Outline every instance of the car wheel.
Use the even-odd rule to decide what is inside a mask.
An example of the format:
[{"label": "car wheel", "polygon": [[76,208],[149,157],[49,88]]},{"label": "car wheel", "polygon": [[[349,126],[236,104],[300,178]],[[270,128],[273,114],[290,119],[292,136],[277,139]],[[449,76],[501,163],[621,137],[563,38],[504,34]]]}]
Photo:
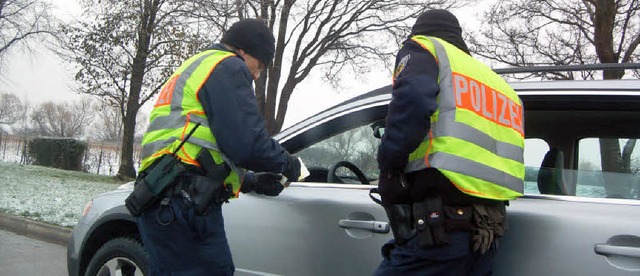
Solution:
[{"label": "car wheel", "polygon": [[146,252],[139,241],[131,238],[116,238],[106,243],[98,250],[89,263],[86,276],[130,275],[141,276],[147,274],[148,268],[148,258]]}]

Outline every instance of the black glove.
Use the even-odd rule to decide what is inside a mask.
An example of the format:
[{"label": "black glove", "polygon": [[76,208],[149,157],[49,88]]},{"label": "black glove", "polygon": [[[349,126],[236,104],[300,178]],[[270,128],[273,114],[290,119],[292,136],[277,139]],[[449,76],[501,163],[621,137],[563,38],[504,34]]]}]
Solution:
[{"label": "black glove", "polygon": [[401,182],[400,173],[381,173],[378,184],[378,191],[381,197],[383,204],[407,204],[412,202],[412,199],[410,191],[408,188],[402,186]]},{"label": "black glove", "polygon": [[245,178],[241,187],[241,192],[245,193],[252,192],[269,196],[278,196],[285,187],[280,183],[282,176],[278,174],[268,173],[259,173],[247,172]]},{"label": "black glove", "polygon": [[301,174],[301,165],[299,160],[296,156],[289,155],[288,158],[288,162],[286,167],[282,174],[286,177],[287,177],[288,181],[294,182],[298,180]]}]

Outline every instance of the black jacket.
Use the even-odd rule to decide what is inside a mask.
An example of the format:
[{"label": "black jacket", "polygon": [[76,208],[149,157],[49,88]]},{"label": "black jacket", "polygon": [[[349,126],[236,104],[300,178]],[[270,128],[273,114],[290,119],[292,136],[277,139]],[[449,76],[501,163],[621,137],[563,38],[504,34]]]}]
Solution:
[{"label": "black jacket", "polygon": [[391,100],[386,121],[385,133],[379,146],[377,159],[381,173],[393,173],[402,172],[408,161],[408,155],[417,148],[428,133],[430,128],[430,117],[437,109],[436,98],[439,92],[439,87],[437,82],[438,74],[438,67],[435,59],[430,53],[415,42],[408,39],[397,54]]},{"label": "black jacket", "polygon": [[[281,147],[279,143],[272,139],[265,127],[264,120],[258,109],[253,84],[253,79],[243,59],[239,55],[225,59],[217,65],[198,93],[198,97],[208,118],[210,128],[217,140],[217,144],[225,155],[238,166],[254,171],[280,173],[285,170],[288,160],[288,153]],[[230,51],[221,44],[214,44],[211,49]]]}]

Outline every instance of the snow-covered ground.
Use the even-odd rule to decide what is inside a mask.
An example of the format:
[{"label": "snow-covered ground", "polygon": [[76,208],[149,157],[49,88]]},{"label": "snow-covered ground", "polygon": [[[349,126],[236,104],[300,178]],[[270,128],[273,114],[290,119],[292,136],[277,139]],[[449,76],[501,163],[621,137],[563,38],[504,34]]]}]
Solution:
[{"label": "snow-covered ground", "polygon": [[113,177],[77,172],[67,171],[37,166],[23,165],[17,163],[0,161],[0,212],[16,215],[39,221],[72,228],[77,222],[86,203],[98,194],[115,189],[122,183],[116,181]]}]

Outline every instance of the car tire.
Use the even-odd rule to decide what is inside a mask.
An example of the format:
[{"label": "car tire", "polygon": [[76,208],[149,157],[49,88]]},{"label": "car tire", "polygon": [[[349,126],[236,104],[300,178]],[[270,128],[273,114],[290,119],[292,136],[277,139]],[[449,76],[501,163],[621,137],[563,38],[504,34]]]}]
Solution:
[{"label": "car tire", "polygon": [[126,275],[138,276],[147,275],[149,267],[147,254],[140,242],[132,238],[116,238],[104,244],[96,253],[91,260],[87,269],[86,276]]}]

